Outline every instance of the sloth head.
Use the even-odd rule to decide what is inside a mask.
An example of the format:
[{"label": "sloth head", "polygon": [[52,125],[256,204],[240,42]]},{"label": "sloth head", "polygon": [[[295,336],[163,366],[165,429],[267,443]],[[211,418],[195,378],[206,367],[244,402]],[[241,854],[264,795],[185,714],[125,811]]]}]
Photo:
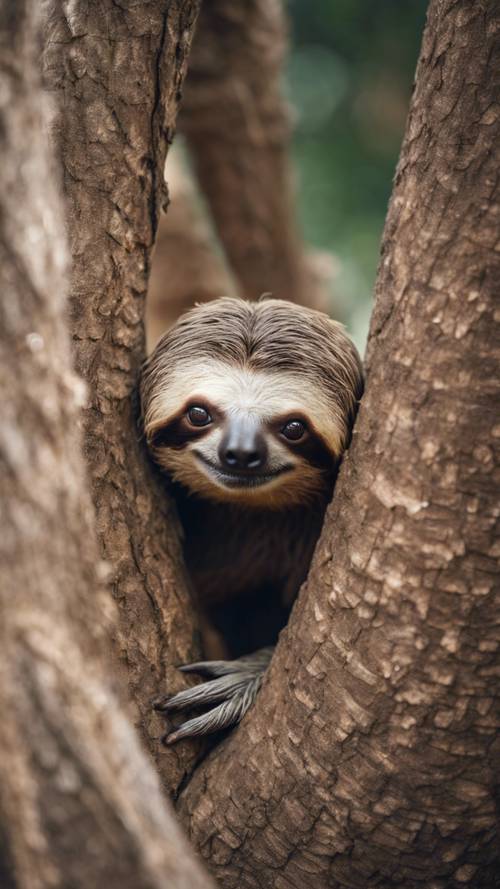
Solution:
[{"label": "sloth head", "polygon": [[275,508],[299,504],[328,492],[337,462],[348,443],[358,401],[362,392],[362,370],[358,353],[340,325],[319,312],[276,299],[250,303],[237,299],[223,298],[197,307],[180,318],[176,325],[163,336],[144,366],[141,383],[142,414],[147,442],[155,461],[190,492],[208,499]]}]

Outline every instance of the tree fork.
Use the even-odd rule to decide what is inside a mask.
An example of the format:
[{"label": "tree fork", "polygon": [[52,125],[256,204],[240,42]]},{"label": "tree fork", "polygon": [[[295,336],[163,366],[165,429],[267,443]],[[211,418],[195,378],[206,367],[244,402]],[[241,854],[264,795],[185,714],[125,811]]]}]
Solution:
[{"label": "tree fork", "polygon": [[498,587],[494,469],[499,439],[494,300],[500,285],[498,253],[500,126],[493,81],[500,65],[498,7],[490,0],[431,0],[416,78],[415,89],[385,229],[367,357],[368,380],[352,445],[344,464],[308,579],[281,640],[256,706],[235,733],[202,764],[181,796],[180,811],[194,841],[223,887],[366,889],[372,886],[445,889],[500,886],[494,796],[499,768],[494,681],[498,668],[494,597]]}]

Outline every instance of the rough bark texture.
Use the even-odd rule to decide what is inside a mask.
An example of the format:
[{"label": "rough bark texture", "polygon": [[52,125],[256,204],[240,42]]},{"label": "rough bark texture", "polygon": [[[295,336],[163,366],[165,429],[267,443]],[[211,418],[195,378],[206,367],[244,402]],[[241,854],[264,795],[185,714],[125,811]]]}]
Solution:
[{"label": "rough bark texture", "polygon": [[168,183],[169,199],[168,213],[161,218],[156,241],[148,290],[146,318],[146,335],[148,351],[152,350],[160,337],[184,311],[192,307],[195,302],[205,302],[218,297],[236,295],[238,288],[217,245],[216,238],[196,190],[194,180],[187,169],[181,153],[175,145],[168,155],[165,174]]},{"label": "rough bark texture", "polygon": [[165,750],[159,742],[163,722],[152,713],[151,700],[168,684],[171,689],[182,683],[172,665],[192,659],[194,619],[182,572],[175,517],[166,498],[161,478],[155,477],[140,442],[132,397],[144,351],[143,311],[151,252],[164,193],[163,174],[166,143],[171,141],[198,0],[159,0],[121,4],[96,0],[48,0],[45,63],[45,78],[60,111],[54,128],[62,160],[73,266],[71,291],[72,327],[77,368],[89,384],[89,403],[85,413],[85,452],[89,466],[102,555],[111,567],[111,583],[121,616],[116,631],[116,649],[138,711],[138,717],[168,787],[175,790],[196,748]]},{"label": "rough bark texture", "polygon": [[498,588],[497,494],[494,486],[500,436],[495,298],[500,286],[498,252],[500,128],[494,81],[499,69],[499,7],[491,0],[432,0],[407,129],[385,232],[368,353],[368,382],[354,438],[309,576],[282,639],[256,707],[234,734],[199,768],[181,798],[181,810],[193,838],[223,887],[298,887],[366,889],[373,886],[436,889],[500,886],[494,798],[500,765],[495,730],[498,726],[498,636],[495,627],[494,595]]},{"label": "rough bark texture", "polygon": [[207,197],[215,225],[242,295],[253,300],[265,292],[303,304],[325,308],[328,303],[328,274],[324,256],[306,255],[296,224],[289,157],[289,110],[283,98],[282,83],[287,27],[282,0],[247,0],[243,4],[230,0],[207,0],[203,4],[191,55],[185,97],[180,118],[180,129],[185,133],[203,195]]},{"label": "rough bark texture", "polygon": [[73,372],[66,316],[66,247],[62,223],[62,205],[54,186],[55,174],[46,139],[47,117],[38,68],[39,48],[35,0],[18,0],[0,7],[0,287],[0,348],[2,421],[0,431],[1,512],[0,517],[0,563],[2,570],[0,608],[1,643],[0,680],[0,877],[2,886],[26,889],[110,887],[201,889],[213,885],[201,872],[163,800],[158,780],[119,702],[102,653],[114,610],[108,593],[104,588],[85,470],[81,454],[80,408],[86,388]]}]

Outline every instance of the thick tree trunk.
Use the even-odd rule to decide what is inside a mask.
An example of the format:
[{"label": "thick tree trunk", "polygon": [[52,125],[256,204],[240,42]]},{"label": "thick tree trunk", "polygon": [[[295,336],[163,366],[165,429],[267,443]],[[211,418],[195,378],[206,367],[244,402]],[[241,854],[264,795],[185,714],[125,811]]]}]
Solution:
[{"label": "thick tree trunk", "polygon": [[190,59],[185,97],[180,118],[180,128],[186,136],[202,192],[208,200],[215,225],[242,295],[253,300],[270,291],[277,297],[324,309],[328,308],[331,265],[326,264],[324,255],[307,254],[297,227],[289,156],[290,116],[283,94],[282,84],[287,38],[287,23],[282,0],[247,0],[242,4],[231,0],[204,0]]},{"label": "thick tree trunk", "polygon": [[500,437],[495,301],[500,285],[498,252],[500,126],[493,84],[499,69],[499,12],[494,0],[432,0],[408,125],[385,231],[368,352],[368,383],[354,435],[309,577],[282,638],[258,703],[237,731],[200,767],[181,797],[181,811],[193,838],[223,887],[267,887],[385,887],[449,889],[465,886],[491,888],[500,884],[494,796],[499,773],[497,693],[492,683],[498,671],[498,641],[495,631],[494,595],[498,587],[498,539],[494,537],[498,507],[493,476]]},{"label": "thick tree trunk", "polygon": [[214,885],[201,872],[163,799],[157,778],[142,750],[114,689],[103,653],[114,610],[102,583],[103,565],[98,556],[93,514],[81,452],[79,414],[86,387],[73,371],[66,317],[66,247],[62,223],[62,205],[55,188],[55,166],[48,152],[46,102],[40,86],[36,1],[20,0],[0,7],[0,155],[0,345],[2,421],[0,431],[1,502],[0,529],[1,598],[0,693],[0,885],[25,889],[112,887],[119,889],[190,889]]},{"label": "thick tree trunk", "polygon": [[121,616],[116,631],[116,649],[138,710],[138,717],[168,787],[175,790],[189,763],[193,762],[196,746],[167,750],[158,742],[163,726],[150,707],[159,690],[183,685],[172,665],[192,659],[195,621],[183,574],[175,516],[167,500],[162,480],[154,475],[140,441],[132,397],[144,351],[143,313],[150,257],[163,195],[163,174],[166,144],[171,139],[199,0],[159,0],[122,4],[95,0],[49,1],[44,74],[60,110],[55,129],[63,167],[73,265],[71,294],[72,326],[77,368],[89,384],[89,404],[85,412],[85,450],[90,473],[102,555],[112,568],[111,583]]}]

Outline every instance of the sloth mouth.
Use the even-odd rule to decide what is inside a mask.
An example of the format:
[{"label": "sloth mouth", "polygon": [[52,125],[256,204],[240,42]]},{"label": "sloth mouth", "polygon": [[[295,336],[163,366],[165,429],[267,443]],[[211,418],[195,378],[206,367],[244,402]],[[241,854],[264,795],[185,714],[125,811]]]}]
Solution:
[{"label": "sloth mouth", "polygon": [[218,465],[209,460],[200,453],[194,450],[195,455],[198,459],[210,472],[217,481],[228,487],[237,488],[250,488],[259,487],[269,483],[293,468],[291,465],[286,465],[274,470],[265,472],[258,472],[254,470],[229,470]]}]

